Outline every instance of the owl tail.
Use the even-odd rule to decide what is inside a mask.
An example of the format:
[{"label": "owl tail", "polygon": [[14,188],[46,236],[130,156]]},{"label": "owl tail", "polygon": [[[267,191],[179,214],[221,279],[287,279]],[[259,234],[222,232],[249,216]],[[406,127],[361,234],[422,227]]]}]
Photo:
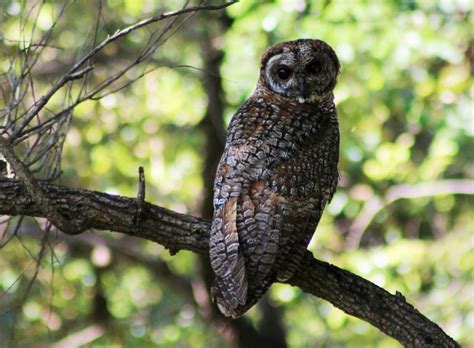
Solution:
[{"label": "owl tail", "polygon": [[235,318],[243,314],[239,309],[246,304],[247,296],[247,291],[248,289],[245,274],[245,269],[243,266],[233,270],[236,272],[224,277],[217,277],[211,289],[211,296],[213,300],[217,305],[222,314]]},{"label": "owl tail", "polygon": [[211,290],[212,297],[223,314],[227,316],[237,316],[237,307],[245,304],[247,299],[247,280],[245,268],[245,260],[240,250],[239,239],[236,226],[237,198],[231,198],[215,210],[213,224],[211,229],[210,246],[210,257],[212,267],[216,275],[216,279]]},{"label": "owl tail", "polygon": [[[231,293],[228,289],[224,290],[220,288],[221,284],[218,280],[215,281],[213,286],[211,289],[211,295],[213,300],[217,305],[219,309],[225,316],[237,318],[244,314],[260,300],[272,284],[273,282],[266,279],[260,282],[257,289],[253,289],[251,293],[246,293],[246,300],[237,303],[232,297],[227,297]],[[224,285],[229,284],[226,281]],[[245,291],[247,292],[247,287],[245,287]]]}]

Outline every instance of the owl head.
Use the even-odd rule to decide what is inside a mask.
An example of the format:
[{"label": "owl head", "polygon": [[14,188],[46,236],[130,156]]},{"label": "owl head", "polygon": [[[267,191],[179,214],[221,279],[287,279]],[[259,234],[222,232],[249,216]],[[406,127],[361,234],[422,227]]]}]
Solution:
[{"label": "owl head", "polygon": [[340,66],[337,56],[331,47],[321,40],[309,39],[299,39],[299,40],[284,42],[269,48],[262,57],[259,82],[257,87],[267,89],[281,96],[296,100],[301,103],[306,103],[317,102],[333,91],[335,87]]}]

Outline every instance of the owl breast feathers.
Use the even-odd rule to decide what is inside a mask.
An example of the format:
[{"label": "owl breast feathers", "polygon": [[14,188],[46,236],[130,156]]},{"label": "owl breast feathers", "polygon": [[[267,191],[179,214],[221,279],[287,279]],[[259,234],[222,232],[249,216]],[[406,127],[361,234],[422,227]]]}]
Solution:
[{"label": "owl breast feathers", "polygon": [[214,190],[214,212],[210,240],[210,261],[216,277],[211,293],[221,312],[227,316],[237,317],[243,314],[261,298],[273,282],[287,280],[295,273],[319,221],[326,203],[330,201],[337,185],[338,176],[339,136],[337,116],[332,93],[335,86],[340,64],[336,55],[329,45],[319,40],[304,39],[279,44],[268,49],[262,57],[259,82],[253,94],[240,108],[230,121],[224,152],[217,169]]}]

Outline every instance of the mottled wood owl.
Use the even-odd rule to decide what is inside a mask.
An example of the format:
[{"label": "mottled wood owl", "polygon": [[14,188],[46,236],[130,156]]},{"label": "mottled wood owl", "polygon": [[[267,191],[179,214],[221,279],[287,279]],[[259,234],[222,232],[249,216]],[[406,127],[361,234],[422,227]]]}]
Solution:
[{"label": "mottled wood owl", "polygon": [[237,317],[243,314],[261,298],[273,282],[288,280],[297,269],[319,221],[324,207],[331,199],[336,188],[338,179],[339,135],[337,115],[333,95],[339,69],[339,62],[333,49],[323,41],[310,39],[302,39],[278,44],[268,49],[261,59],[260,77],[255,91],[232,118],[229,126],[224,152],[217,169],[214,190],[214,213],[210,238],[210,261],[216,277],[211,293],[221,312],[227,316]]}]

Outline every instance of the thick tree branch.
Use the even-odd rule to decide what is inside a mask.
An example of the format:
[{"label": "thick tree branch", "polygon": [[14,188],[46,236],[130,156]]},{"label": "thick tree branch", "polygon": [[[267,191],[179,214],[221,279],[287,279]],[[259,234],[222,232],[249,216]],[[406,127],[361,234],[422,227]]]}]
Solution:
[{"label": "thick tree branch", "polygon": [[[401,294],[392,295],[383,289],[358,276],[322,261],[313,258],[308,250],[297,272],[287,283],[299,287],[304,291],[326,300],[347,313],[370,323],[385,333],[391,336],[407,347],[459,347],[458,343],[444,333],[440,327],[425,317],[409,304]],[[148,203],[144,203],[140,221],[136,221],[134,213],[136,209],[136,199],[79,189],[70,188],[44,183],[39,183],[44,193],[60,213],[74,223],[93,228],[120,232],[128,235],[147,239],[161,244],[172,251],[187,250],[207,256],[210,222],[202,219],[174,212]],[[0,179],[0,213],[8,215],[25,215],[39,217],[44,217],[42,210],[28,194],[24,184],[16,180]]]}]

